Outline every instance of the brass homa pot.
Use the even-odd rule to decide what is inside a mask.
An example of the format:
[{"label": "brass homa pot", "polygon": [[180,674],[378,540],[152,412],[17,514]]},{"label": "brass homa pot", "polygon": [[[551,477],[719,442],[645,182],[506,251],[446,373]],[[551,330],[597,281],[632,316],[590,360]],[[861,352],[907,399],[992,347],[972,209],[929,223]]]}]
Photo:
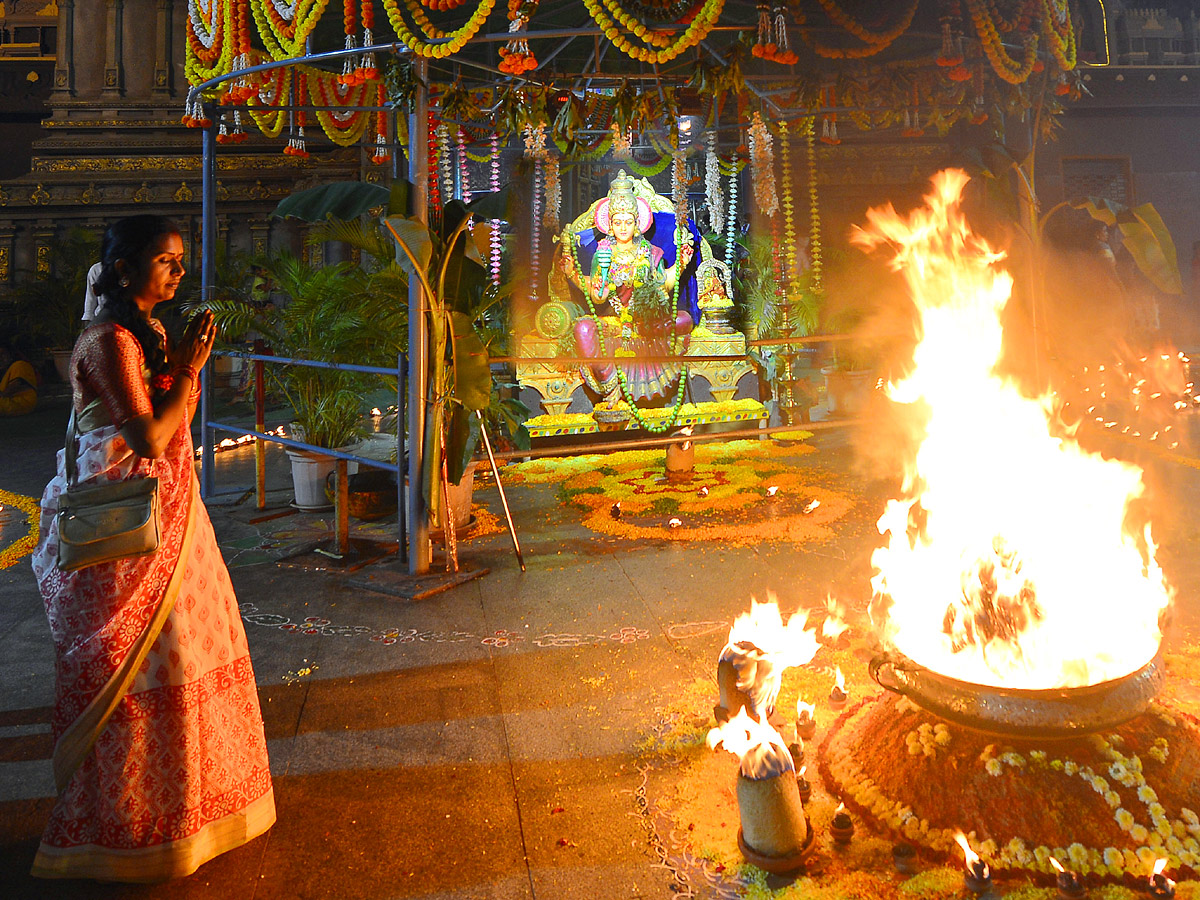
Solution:
[{"label": "brass homa pot", "polygon": [[1119,678],[1086,686],[1044,689],[1016,689],[964,682],[923,667],[897,652],[885,653],[875,657],[869,665],[870,676],[883,688],[906,697],[919,707],[941,718],[975,730],[1004,736],[1046,739],[1067,739],[1113,728],[1140,715],[1145,710],[1161,688],[1164,679],[1160,649],[1152,660],[1137,670]]}]

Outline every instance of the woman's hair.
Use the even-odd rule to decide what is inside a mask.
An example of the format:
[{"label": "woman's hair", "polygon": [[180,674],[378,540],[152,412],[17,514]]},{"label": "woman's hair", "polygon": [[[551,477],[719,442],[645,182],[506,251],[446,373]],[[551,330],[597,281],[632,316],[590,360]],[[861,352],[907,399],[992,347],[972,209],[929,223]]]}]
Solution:
[{"label": "woman's hair", "polygon": [[101,244],[102,267],[95,283],[95,292],[105,298],[104,309],[110,320],[125,327],[135,336],[142,348],[148,368],[156,375],[167,370],[167,357],[160,335],[139,313],[129,286],[121,284],[122,275],[117,267],[117,261],[124,260],[127,267],[138,268],[143,265],[143,257],[160,237],[181,232],[172,220],[160,215],[144,214],[120,219],[111,225],[105,233]]}]

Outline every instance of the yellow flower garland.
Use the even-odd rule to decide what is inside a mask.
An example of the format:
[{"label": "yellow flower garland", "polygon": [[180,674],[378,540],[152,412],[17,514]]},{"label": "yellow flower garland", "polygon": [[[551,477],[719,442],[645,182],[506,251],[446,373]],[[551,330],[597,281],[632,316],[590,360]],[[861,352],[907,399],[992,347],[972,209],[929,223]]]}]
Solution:
[{"label": "yellow flower garland", "polygon": [[0,550],[0,569],[10,567],[24,557],[30,554],[37,544],[40,525],[40,505],[38,500],[0,490],[0,505],[13,507],[22,511],[27,516],[28,524],[27,533],[8,546]]},{"label": "yellow flower garland", "polygon": [[1011,58],[1003,46],[1003,42],[992,20],[984,0],[966,0],[970,15],[985,53],[995,72],[1004,80],[1012,84],[1020,84],[1027,80],[1037,59],[1038,34],[1032,33],[1026,36],[1024,58],[1019,62]]},{"label": "yellow flower garland", "polygon": [[419,37],[408,26],[395,0],[383,0],[385,10],[397,36],[417,55],[429,58],[444,58],[458,52],[479,31],[495,4],[495,0],[482,0],[469,19],[459,29],[448,33],[434,27],[417,4],[409,0],[403,0],[414,21],[425,37]]},{"label": "yellow flower garland", "polygon": [[[272,60],[281,60],[302,55],[307,41],[327,7],[329,0],[299,0],[292,21],[291,35],[277,25],[272,14],[275,10],[266,8],[272,4],[272,0],[248,0],[259,34]],[[230,4],[247,0],[229,0]]]},{"label": "yellow flower garland", "polygon": [[[1046,38],[1048,48],[1062,70],[1067,71],[1074,69],[1077,62],[1075,32],[1070,17],[1069,5],[1062,1],[1060,9],[1056,10],[1057,0],[1042,0],[1042,31]],[[1063,25],[1055,24],[1060,12]]]},{"label": "yellow flower garland", "polygon": [[[669,62],[705,38],[719,17],[724,5],[724,0],[707,0],[684,31],[674,36],[671,42],[657,49],[636,46],[623,34],[604,8],[604,0],[584,0],[584,4],[591,17],[602,30],[609,41],[618,49],[634,60],[656,64]],[[638,35],[635,28],[634,34],[648,43],[654,44],[648,38]]]}]

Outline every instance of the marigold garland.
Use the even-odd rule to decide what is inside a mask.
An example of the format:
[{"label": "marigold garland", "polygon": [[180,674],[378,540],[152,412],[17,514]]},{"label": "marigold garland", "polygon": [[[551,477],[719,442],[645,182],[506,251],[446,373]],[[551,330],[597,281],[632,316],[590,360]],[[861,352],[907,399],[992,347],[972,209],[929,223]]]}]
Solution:
[{"label": "marigold garland", "polygon": [[9,506],[16,508],[26,515],[28,525],[26,533],[9,545],[0,550],[0,570],[11,566],[32,552],[38,542],[40,523],[40,503],[35,498],[23,496],[0,490],[0,507]]},{"label": "marigold garland", "polygon": [[985,53],[993,69],[1000,78],[1012,84],[1021,84],[1028,78],[1036,61],[1039,35],[1033,32],[1026,33],[1024,40],[1024,58],[1018,62],[1008,55],[989,10],[987,0],[966,0],[969,13]]},{"label": "marigold garland", "polygon": [[499,51],[502,60],[498,67],[502,73],[519,76],[538,67],[538,61],[528,46],[527,35],[527,25],[537,11],[538,0],[508,0],[509,31],[513,36]]},{"label": "marigold garland", "polygon": [[419,37],[408,24],[396,0],[383,0],[385,10],[396,34],[415,54],[430,58],[444,58],[458,52],[479,31],[495,4],[495,0],[481,0],[469,19],[455,31],[446,33],[434,27],[414,0],[404,0],[405,8],[424,37]]},{"label": "marigold garland", "polygon": [[809,273],[811,290],[818,295],[823,291],[823,263],[817,178],[817,161],[815,141],[815,121],[805,132],[808,171],[809,209],[809,248],[810,264]]},{"label": "marigold garland", "polygon": [[721,190],[720,177],[720,162],[716,152],[716,131],[709,131],[706,135],[705,180],[706,205],[707,205],[710,231],[718,235],[724,230],[724,201]]},{"label": "marigold garland", "polygon": [[781,195],[784,218],[784,226],[783,235],[786,261],[785,274],[789,294],[794,288],[800,276],[797,252],[797,242],[794,219],[794,207],[791,162],[791,145],[787,122],[780,121],[780,147],[782,186]]},{"label": "marigold garland", "polygon": [[[303,55],[305,43],[326,10],[329,0],[294,0],[290,7],[285,7],[273,0],[248,0],[259,34],[269,55],[275,61]],[[242,5],[246,0],[223,0],[234,5]],[[290,15],[285,18],[280,8],[290,11]]]},{"label": "marigold garland", "polygon": [[634,60],[656,64],[669,62],[705,38],[719,17],[724,5],[724,0],[704,0],[703,5],[686,28],[675,36],[669,44],[658,46],[650,39],[651,31],[640,22],[631,32],[640,40],[651,44],[651,47],[635,45],[620,29],[615,21],[609,16],[602,0],[584,0],[584,4],[593,20],[602,30],[609,41],[619,50]]},{"label": "marigold garland", "polygon": [[832,59],[863,59],[880,53],[891,45],[910,27],[920,0],[913,0],[893,26],[885,32],[879,33],[870,32],[849,16],[832,0],[820,0],[823,8],[835,23],[864,42],[860,47],[832,47],[817,41],[811,30],[805,26],[806,20],[801,8],[797,7],[795,13],[801,36],[817,55]]}]

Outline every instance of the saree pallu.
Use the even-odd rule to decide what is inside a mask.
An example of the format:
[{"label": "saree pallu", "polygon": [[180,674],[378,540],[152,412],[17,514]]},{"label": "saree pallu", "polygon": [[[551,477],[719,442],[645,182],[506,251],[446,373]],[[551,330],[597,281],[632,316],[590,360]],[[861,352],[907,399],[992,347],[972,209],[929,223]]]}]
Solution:
[{"label": "saree pallu", "polygon": [[214,856],[245,843],[269,829],[276,816],[260,709],[245,635],[231,583],[196,485],[190,430],[182,423],[162,458],[150,461],[132,453],[114,425],[97,426],[80,435],[78,461],[80,485],[150,476],[159,477],[162,520],[160,547],[153,555],[115,561],[67,573],[57,570],[56,498],[66,489],[63,452],[59,451],[57,473],[42,498],[41,538],[32,562],[47,611],[56,653],[56,700],[53,719],[55,777],[59,793],[32,869],[35,876],[154,882],[189,874]]}]

